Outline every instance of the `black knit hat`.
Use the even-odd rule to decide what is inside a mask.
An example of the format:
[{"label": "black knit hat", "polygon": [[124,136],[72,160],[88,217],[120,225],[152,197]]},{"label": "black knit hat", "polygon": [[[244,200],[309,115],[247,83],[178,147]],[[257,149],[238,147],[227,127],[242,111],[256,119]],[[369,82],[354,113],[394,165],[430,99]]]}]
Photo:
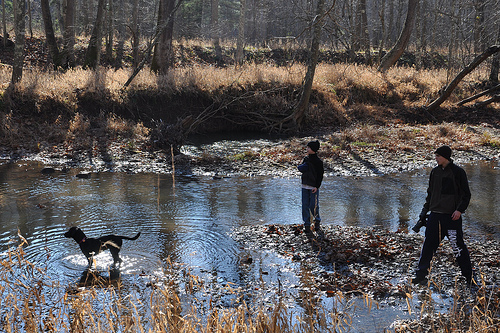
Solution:
[{"label": "black knit hat", "polygon": [[319,150],[320,146],[320,144],[318,140],[314,141],[312,141],[307,144],[307,146],[311,148],[314,152],[317,152]]},{"label": "black knit hat", "polygon": [[435,154],[437,154],[449,160],[451,159],[452,152],[451,148],[445,145],[438,148],[435,152]]}]

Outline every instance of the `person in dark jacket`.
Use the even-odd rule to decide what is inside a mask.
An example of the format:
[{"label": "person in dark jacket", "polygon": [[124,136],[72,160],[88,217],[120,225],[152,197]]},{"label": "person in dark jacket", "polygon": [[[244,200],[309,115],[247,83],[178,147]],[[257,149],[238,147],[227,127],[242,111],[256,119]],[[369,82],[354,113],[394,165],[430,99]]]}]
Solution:
[{"label": "person in dark jacket", "polygon": [[438,165],[431,171],[429,181],[425,203],[419,217],[421,221],[425,221],[428,212],[430,211],[426,225],[425,238],[416,272],[416,277],[411,281],[416,284],[426,283],[432,258],[441,241],[447,236],[451,245],[462,274],[466,279],[468,286],[472,284],[472,267],[469,252],[463,238],[462,221],[462,215],[466,210],[469,204],[471,196],[466,173],[463,169],[453,163],[451,158],[452,152],[449,146],[441,146],[435,152],[435,158]]},{"label": "person in dark jacket", "polygon": [[307,151],[307,155],[304,159],[302,163],[298,166],[298,170],[302,173],[301,177],[302,189],[302,217],[304,224],[305,232],[311,232],[311,223],[314,222],[315,230],[319,230],[321,219],[319,213],[319,189],[322,183],[324,172],[324,168],[322,160],[317,155],[317,151],[319,150],[320,144],[318,140],[307,143],[306,147]]}]

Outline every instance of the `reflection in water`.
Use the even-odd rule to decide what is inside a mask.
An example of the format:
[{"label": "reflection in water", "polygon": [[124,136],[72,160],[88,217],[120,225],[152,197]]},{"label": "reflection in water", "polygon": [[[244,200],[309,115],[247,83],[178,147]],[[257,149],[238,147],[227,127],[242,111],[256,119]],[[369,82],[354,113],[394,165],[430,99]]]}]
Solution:
[{"label": "reflection in water", "polygon": [[105,273],[99,271],[87,269],[82,272],[80,279],[77,285],[81,287],[96,286],[101,287],[114,286],[118,286],[120,282],[120,270],[116,268],[112,269]]},{"label": "reflection in water", "polygon": [[[41,173],[42,165],[24,163],[0,165],[0,250],[5,251],[9,246],[9,240],[16,238],[17,230],[26,237],[30,245],[25,249],[31,261],[45,264],[63,281],[79,275],[83,267],[69,259],[81,255],[77,245],[62,236],[69,226],[79,226],[90,238],[112,233],[127,235],[142,231],[140,242],[125,243],[121,254],[131,261],[125,273],[156,270],[158,263],[169,257],[201,271],[216,272],[218,279],[236,284],[243,283],[251,273],[241,267],[241,248],[228,235],[233,227],[252,224],[300,224],[300,187],[298,178],[242,177],[215,179],[201,176],[177,177],[174,192],[171,175],[108,173],[95,174],[89,179],[77,179],[75,169],[67,173],[58,172],[48,175]],[[323,224],[378,227],[394,231],[407,228],[415,223],[425,198],[429,170],[419,170],[415,172],[375,177],[326,177],[322,189],[321,204]],[[478,163],[466,167],[473,196],[470,207],[463,218],[467,237],[500,239],[500,230],[496,220],[500,212],[497,188],[500,173],[496,163]],[[100,255],[100,262],[107,262],[106,255]]]}]

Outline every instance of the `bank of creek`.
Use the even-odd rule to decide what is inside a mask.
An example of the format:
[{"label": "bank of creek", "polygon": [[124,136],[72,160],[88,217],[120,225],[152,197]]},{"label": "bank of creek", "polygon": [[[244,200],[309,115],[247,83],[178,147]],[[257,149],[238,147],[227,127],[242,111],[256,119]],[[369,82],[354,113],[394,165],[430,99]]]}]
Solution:
[{"label": "bank of creek", "polygon": [[[131,235],[138,227],[144,233],[137,241],[124,244],[123,256],[131,261],[123,267],[121,280],[127,290],[145,290],[168,279],[182,279],[182,272],[190,272],[204,280],[206,289],[200,298],[209,299],[220,307],[233,307],[243,301],[256,305],[270,306],[279,299],[284,300],[290,313],[302,313],[306,299],[327,310],[335,308],[351,316],[354,331],[375,332],[404,327],[425,328],[436,314],[448,314],[458,298],[461,306],[466,306],[475,293],[485,293],[497,311],[500,298],[500,230],[497,223],[499,201],[495,183],[500,181],[499,166],[500,151],[497,147],[472,140],[468,133],[489,133],[493,137],[499,137],[496,129],[489,127],[463,127],[464,141],[447,141],[446,135],[430,140],[427,133],[441,128],[421,126],[404,130],[414,134],[410,140],[381,145],[374,140],[348,140],[344,134],[319,133],[292,138],[225,137],[220,139],[192,138],[173,159],[169,151],[153,151],[118,141],[110,145],[104,155],[98,146],[85,151],[77,151],[61,145],[33,154],[22,152],[4,152],[1,163],[2,214],[4,223],[0,233],[4,244],[15,238],[18,228],[30,245],[26,247],[27,256],[34,262],[45,263],[48,269],[63,284],[76,284],[86,264],[76,245],[61,236],[65,229],[75,223],[94,236],[110,232]],[[454,160],[468,171],[474,199],[464,219],[465,231],[479,286],[471,291],[465,287],[446,240],[433,261],[430,288],[410,284],[423,239],[423,230],[418,235],[410,230],[423,203],[430,167],[434,166],[433,151],[440,144],[450,144],[454,149]],[[311,235],[304,234],[300,226],[299,180],[296,166],[303,157],[305,142],[317,137],[323,144],[319,153],[326,165],[326,178],[319,198],[323,225]],[[178,271],[171,276],[160,272],[169,257]],[[99,268],[105,270],[111,260],[105,256],[97,262]],[[49,260],[44,260],[46,253],[35,253],[43,247],[53,252]],[[378,307],[366,305],[367,296],[378,302]],[[431,316],[420,317],[423,307]],[[371,134],[387,130],[378,127]]]}]

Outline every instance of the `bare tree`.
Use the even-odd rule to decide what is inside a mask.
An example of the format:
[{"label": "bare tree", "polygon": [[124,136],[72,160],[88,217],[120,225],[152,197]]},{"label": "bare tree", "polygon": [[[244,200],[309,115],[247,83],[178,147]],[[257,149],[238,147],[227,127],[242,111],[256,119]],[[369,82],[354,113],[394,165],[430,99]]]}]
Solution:
[{"label": "bare tree", "polygon": [[85,57],[84,67],[89,68],[95,68],[99,67],[101,50],[102,40],[102,29],[104,17],[104,8],[106,0],[99,0],[97,14],[94,26]]},{"label": "bare tree", "polygon": [[220,64],[222,57],[222,50],[220,44],[220,40],[219,17],[219,0],[211,0],[211,28],[210,30],[212,42],[215,49],[216,57],[216,63]]},{"label": "bare tree", "polygon": [[454,78],[448,86],[443,89],[441,95],[435,100],[427,107],[427,111],[432,111],[438,108],[451,94],[456,87],[464,77],[472,71],[490,56],[500,51],[500,45],[490,46],[486,51],[479,55],[468,65]]},{"label": "bare tree", "polygon": [[309,102],[312,91],[312,87],[316,68],[319,56],[319,47],[324,16],[324,12],[325,0],[318,0],[317,4],[316,13],[312,25],[313,30],[307,71],[303,83],[301,95],[297,105],[296,105],[292,114],[284,120],[286,122],[291,121],[294,127],[300,127],[305,119],[305,115],[309,106]]},{"label": "bare tree", "polygon": [[[33,34],[32,19],[32,13],[31,0],[27,0],[27,4],[28,10],[27,8],[28,18],[28,30],[31,38],[33,38]],[[6,0],[2,0],[4,1]]]},{"label": "bare tree", "polygon": [[364,48],[367,49],[369,54],[369,47],[370,43],[369,41],[368,34],[367,11],[366,0],[359,0],[356,7],[355,16],[355,23],[353,37],[352,47],[354,51],[359,51]]},{"label": "bare tree", "polygon": [[107,2],[108,4],[106,12],[106,57],[108,61],[111,61],[113,56],[114,31],[114,11],[113,0],[108,0]]},{"label": "bare tree", "polygon": [[152,49],[156,47],[157,44],[162,36],[163,32],[166,28],[169,23],[170,25],[170,20],[172,20],[175,13],[181,4],[183,0],[178,0],[174,8],[171,12],[167,20],[163,22],[162,26],[159,26],[156,30],[156,32],[150,45],[145,51],[145,55],[142,60],[137,66],[127,81],[124,85],[124,88],[126,88],[130,85],[133,80],[142,69],[144,66]]},{"label": "bare tree", "polygon": [[68,67],[68,66],[72,67],[75,63],[74,49],[75,41],[75,0],[65,0],[64,12],[65,22],[65,28],[63,36],[64,41],[63,52],[63,66]]},{"label": "bare tree", "polygon": [[243,52],[245,33],[245,20],[246,4],[246,0],[240,0],[240,13],[238,29],[237,47],[236,52],[236,63],[240,65],[243,63]]},{"label": "bare tree", "polygon": [[3,39],[3,43],[4,49],[7,45],[8,35],[7,31],[6,18],[6,11],[5,0],[2,0],[2,21]]},{"label": "bare tree", "polygon": [[381,3],[380,9],[378,14],[381,22],[380,21],[381,29],[381,34],[379,44],[378,55],[378,59],[377,59],[379,62],[382,56],[382,52],[385,46],[386,37],[387,33],[385,25],[385,10],[386,0],[382,0]]},{"label": "bare tree", "polygon": [[126,33],[125,28],[125,6],[122,5],[117,7],[117,43],[115,63],[115,68],[121,68],[123,59],[124,51],[125,37]]},{"label": "bare tree", "polygon": [[41,8],[45,31],[46,39],[53,65],[56,67],[60,67],[62,65],[61,61],[61,57],[59,51],[53,27],[52,18],[50,10],[49,0],[41,0]]},{"label": "bare tree", "polygon": [[[500,52],[497,52],[493,57],[490,74],[489,79],[492,83],[497,83],[499,82],[499,78],[500,58]],[[498,24],[498,33],[496,41],[498,46],[500,46],[500,24]]]},{"label": "bare tree", "polygon": [[136,69],[139,63],[139,41],[140,37],[139,20],[139,0],[133,0],[132,15],[132,20],[130,29],[132,36],[132,50],[133,68]]},{"label": "bare tree", "polygon": [[25,26],[26,4],[24,0],[13,0],[14,15],[15,33],[16,36],[14,52],[14,57],[12,74],[11,83],[15,84],[20,82],[22,78],[23,67],[24,57],[25,33]]},{"label": "bare tree", "polygon": [[151,66],[151,70],[158,73],[163,74],[167,73],[169,69],[173,66],[174,57],[172,44],[173,32],[174,18],[175,0],[160,0],[158,15],[158,27],[159,39],[154,49],[154,53]]},{"label": "bare tree", "polygon": [[384,56],[378,68],[378,71],[383,72],[387,71],[391,66],[395,64],[397,60],[401,57],[409,42],[415,19],[416,9],[419,0],[409,0],[407,14],[405,24],[400,36],[398,40],[391,50]]},{"label": "bare tree", "polygon": [[475,15],[474,16],[474,52],[481,52],[484,48],[484,35],[485,25],[484,27],[485,21],[485,0],[474,0]]}]

